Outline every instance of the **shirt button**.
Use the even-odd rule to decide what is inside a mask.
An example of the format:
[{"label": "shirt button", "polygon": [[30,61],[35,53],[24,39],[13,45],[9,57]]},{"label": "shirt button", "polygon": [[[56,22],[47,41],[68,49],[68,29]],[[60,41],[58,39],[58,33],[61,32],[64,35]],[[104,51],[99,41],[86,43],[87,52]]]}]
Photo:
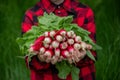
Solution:
[{"label": "shirt button", "polygon": [[61,12],[62,11],[58,11],[59,15]]}]

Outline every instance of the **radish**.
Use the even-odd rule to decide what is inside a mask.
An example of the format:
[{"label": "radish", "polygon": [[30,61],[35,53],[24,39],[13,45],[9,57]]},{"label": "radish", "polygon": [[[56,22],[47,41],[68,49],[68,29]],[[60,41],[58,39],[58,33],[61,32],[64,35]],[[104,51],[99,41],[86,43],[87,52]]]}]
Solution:
[{"label": "radish", "polygon": [[48,44],[44,43],[44,45],[42,45],[46,48],[49,48],[51,46]]},{"label": "radish", "polygon": [[66,37],[61,37],[64,39],[61,41],[65,42],[67,40]]},{"label": "radish", "polygon": [[45,47],[41,47],[39,50],[40,54],[46,53],[44,52],[46,51]]},{"label": "radish", "polygon": [[49,36],[50,34],[50,32],[46,32],[45,31],[44,36]]},{"label": "radish", "polygon": [[74,38],[76,37],[76,34],[75,34],[71,37]]},{"label": "radish", "polygon": [[87,47],[87,44],[85,42],[81,42],[81,46],[84,51]]},{"label": "radish", "polygon": [[51,31],[50,33],[50,37],[54,37],[56,33],[55,31]]},{"label": "radish", "polygon": [[73,53],[74,51],[74,50],[73,46],[68,46],[67,51],[68,49],[69,53]]},{"label": "radish", "polygon": [[75,49],[79,50],[81,47],[81,45],[77,43],[74,44],[74,49]]},{"label": "radish", "polygon": [[41,36],[37,38],[33,44],[33,45],[30,46],[32,47],[34,51],[39,51],[40,47],[43,46],[42,41],[44,40],[45,36]]},{"label": "radish", "polygon": [[57,48],[55,50],[55,56],[60,56],[60,50],[61,49]]},{"label": "radish", "polygon": [[41,36],[39,37],[35,40],[34,45],[37,44],[38,44],[44,40],[45,36]]},{"label": "radish", "polygon": [[72,34],[70,32],[67,32],[67,37],[70,37],[68,38],[72,37]]},{"label": "radish", "polygon": [[67,32],[64,30],[60,30],[60,35],[65,36]]},{"label": "radish", "polygon": [[73,37],[74,33],[75,35],[74,31],[70,30],[72,31],[69,31]]},{"label": "radish", "polygon": [[80,36],[76,36],[75,38],[75,42],[80,43],[81,41],[81,37]]},{"label": "radish", "polygon": [[51,57],[54,55],[53,51],[49,49],[45,51],[44,56]]},{"label": "radish", "polygon": [[53,41],[52,44],[53,49],[54,48],[58,48],[59,46],[59,42],[57,41]]},{"label": "radish", "polygon": [[56,35],[55,37],[58,42],[61,42],[63,39],[61,35]]},{"label": "radish", "polygon": [[72,39],[68,39],[68,41],[67,41],[69,45],[70,45],[74,44],[74,40]]},{"label": "radish", "polygon": [[40,47],[43,46],[42,42],[38,42],[40,43],[37,43],[31,46],[32,47],[34,51],[39,51]]},{"label": "radish", "polygon": [[43,42],[48,44],[52,42],[52,39],[49,37],[45,37],[45,38]]},{"label": "radish", "polygon": [[67,32],[67,37],[72,37],[74,35],[74,31],[71,31]]},{"label": "radish", "polygon": [[87,43],[87,47],[86,45],[87,49],[92,49],[92,45],[88,44]]},{"label": "radish", "polygon": [[58,35],[65,36],[67,32],[65,31],[67,30],[62,29],[60,31],[59,29],[56,33],[56,35]]},{"label": "radish", "polygon": [[49,49],[53,49],[53,46],[51,45],[49,45]]},{"label": "radish", "polygon": [[66,49],[68,46],[67,42],[64,42],[60,44],[60,49]]},{"label": "radish", "polygon": [[70,55],[68,51],[67,50],[63,50],[61,53],[61,55],[65,58],[69,57]]}]

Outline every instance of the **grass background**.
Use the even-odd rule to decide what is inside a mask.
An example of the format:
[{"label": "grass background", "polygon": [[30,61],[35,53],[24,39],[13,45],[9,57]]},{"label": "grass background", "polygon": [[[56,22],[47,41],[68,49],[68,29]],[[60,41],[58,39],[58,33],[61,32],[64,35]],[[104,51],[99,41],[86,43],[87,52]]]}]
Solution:
[{"label": "grass background", "polygon": [[[120,63],[120,58],[119,60],[120,52],[120,25],[119,6],[119,2],[114,0],[82,0],[80,1],[90,6],[93,10],[95,14],[95,19],[97,31],[97,43],[103,47],[103,49],[102,51],[98,51],[98,60],[96,63],[96,76],[97,80],[120,80],[120,67],[119,69]],[[19,36],[21,35],[21,24],[24,13],[27,9],[34,5],[38,0],[0,0],[0,80],[30,80],[29,77],[29,71],[26,67],[24,61],[24,60],[15,57],[21,55],[17,44],[15,43],[15,39]]]}]

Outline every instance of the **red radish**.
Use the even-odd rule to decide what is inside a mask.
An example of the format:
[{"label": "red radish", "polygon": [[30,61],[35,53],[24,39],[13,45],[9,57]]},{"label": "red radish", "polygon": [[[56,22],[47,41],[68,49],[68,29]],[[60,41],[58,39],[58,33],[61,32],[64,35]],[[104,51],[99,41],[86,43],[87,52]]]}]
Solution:
[{"label": "red radish", "polygon": [[75,42],[80,43],[81,41],[81,37],[80,36],[76,36],[75,38]]},{"label": "red radish", "polygon": [[66,49],[68,46],[67,42],[64,42],[60,44],[60,49]]},{"label": "red radish", "polygon": [[76,37],[76,34],[75,34],[71,37],[74,38]]},{"label": "red radish", "polygon": [[81,42],[81,46],[84,51],[87,47],[87,44],[85,42]]},{"label": "red radish", "polygon": [[39,37],[35,40],[34,45],[37,44],[38,44],[44,40],[45,36],[41,36]]},{"label": "red radish", "polygon": [[56,33],[55,31],[51,31],[50,33],[50,37],[54,37]]},{"label": "red radish", "polygon": [[32,47],[34,51],[39,51],[40,47],[44,45],[42,44],[44,43],[41,42],[37,43],[31,46]]},{"label": "red radish", "polygon": [[39,49],[40,53],[41,54],[45,53],[46,50],[45,47],[42,47]]},{"label": "red radish", "polygon": [[68,39],[68,41],[67,41],[69,45],[70,45],[74,44],[74,40],[72,39]]},{"label": "red radish", "polygon": [[55,50],[55,56],[60,56],[60,50],[61,49],[57,48]]},{"label": "red radish", "polygon": [[44,36],[49,36],[50,34],[50,32],[46,32],[45,31]]},{"label": "red radish", "polygon": [[88,44],[87,43],[87,47],[86,45],[87,49],[92,49],[92,45]]},{"label": "red radish", "polygon": [[73,53],[74,51],[74,50],[73,46],[68,46],[67,51],[68,49],[69,53]]},{"label": "red radish", "polygon": [[64,39],[61,41],[65,42],[67,40],[66,37],[61,37]]},{"label": "red radish", "polygon": [[75,49],[79,50],[81,47],[81,45],[77,43],[74,44],[74,49]]},{"label": "red radish", "polygon": [[61,35],[56,35],[55,37],[58,42],[61,42],[63,39]]},{"label": "red radish", "polygon": [[46,48],[49,48],[51,46],[48,44],[44,43],[44,45],[42,45]]},{"label": "red radish", "polygon": [[70,32],[67,32],[67,37],[72,37],[72,36]]},{"label": "red radish", "polygon": [[49,49],[53,49],[52,45],[49,45]]},{"label": "red radish", "polygon": [[59,42],[57,41],[53,41],[52,44],[53,49],[54,48],[58,48],[59,46]]},{"label": "red radish", "polygon": [[69,31],[68,33],[67,31],[67,36],[70,37],[72,37],[74,35],[74,31]]},{"label": "red radish", "polygon": [[45,37],[44,39],[44,43],[48,44],[52,42],[52,39],[49,37]]},{"label": "red radish", "polygon": [[60,35],[65,36],[66,35],[66,31],[64,30],[60,30]]},{"label": "red radish", "polygon": [[69,57],[70,55],[68,51],[67,50],[63,50],[61,53],[61,55],[65,58]]},{"label": "red radish", "polygon": [[49,49],[45,51],[44,56],[51,57],[54,55],[53,51]]},{"label": "red radish", "polygon": [[57,31],[56,35],[58,35],[65,36],[67,32],[65,31],[67,30],[62,29],[58,31]]},{"label": "red radish", "polygon": [[74,33],[75,35],[74,31],[70,30],[72,31],[69,31],[73,37]]}]

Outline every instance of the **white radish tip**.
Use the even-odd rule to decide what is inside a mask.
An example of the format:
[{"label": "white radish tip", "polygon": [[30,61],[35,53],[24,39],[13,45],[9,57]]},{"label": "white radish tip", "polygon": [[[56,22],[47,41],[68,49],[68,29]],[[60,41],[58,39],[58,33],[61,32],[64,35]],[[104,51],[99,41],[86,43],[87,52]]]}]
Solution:
[{"label": "white radish tip", "polygon": [[67,32],[67,37],[72,37],[72,36],[71,32]]},{"label": "white radish tip", "polygon": [[58,35],[57,34],[56,39],[57,41],[61,42],[63,40],[62,36]]},{"label": "white radish tip", "polygon": [[45,48],[43,47],[41,47],[40,50],[39,50],[42,55],[45,51]]},{"label": "white radish tip", "polygon": [[81,45],[77,43],[74,44],[74,49],[75,49],[79,50],[81,47]]},{"label": "white radish tip", "polygon": [[44,35],[45,36],[49,36],[49,32],[45,32]]},{"label": "white radish tip", "polygon": [[64,30],[60,32],[60,35],[65,36],[66,34],[66,30],[65,32]]},{"label": "white radish tip", "polygon": [[68,46],[67,42],[64,42],[60,44],[60,48],[62,49],[66,49]]},{"label": "white radish tip", "polygon": [[81,39],[82,40],[80,36],[76,36],[75,39],[75,41],[79,43],[80,41],[81,43]]},{"label": "white radish tip", "polygon": [[55,56],[60,56],[60,49],[55,49]]},{"label": "white radish tip", "polygon": [[82,49],[86,49],[87,48],[87,44],[85,42],[81,42],[81,45]]},{"label": "white radish tip", "polygon": [[56,33],[55,31],[51,31],[50,34],[51,37],[54,37]]},{"label": "white radish tip", "polygon": [[48,43],[48,44],[52,42],[50,41],[52,41],[50,37],[46,37],[44,40],[44,43]]},{"label": "white radish tip", "polygon": [[73,43],[74,45],[74,40],[72,39],[68,39],[68,44],[72,45]]},{"label": "white radish tip", "polygon": [[47,48],[49,48],[50,45],[45,43],[44,42],[44,47]]},{"label": "white radish tip", "polygon": [[55,48],[59,47],[59,42],[55,41],[52,42],[52,47]]},{"label": "white radish tip", "polygon": [[92,45],[88,44],[87,45],[87,49],[92,49]]},{"label": "white radish tip", "polygon": [[67,57],[71,56],[70,55],[68,51],[65,51],[65,56]]},{"label": "white radish tip", "polygon": [[73,37],[74,33],[75,35],[74,31],[69,31]]},{"label": "white radish tip", "polygon": [[51,57],[52,56],[50,52],[51,51],[46,51],[44,55],[48,57]]}]

